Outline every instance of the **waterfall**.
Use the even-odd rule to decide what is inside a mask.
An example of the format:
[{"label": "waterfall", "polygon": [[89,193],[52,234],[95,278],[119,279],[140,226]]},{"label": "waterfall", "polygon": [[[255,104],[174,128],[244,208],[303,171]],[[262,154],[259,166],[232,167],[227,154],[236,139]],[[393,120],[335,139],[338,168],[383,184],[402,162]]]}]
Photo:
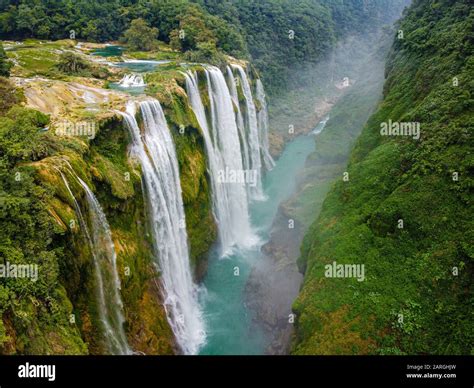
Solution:
[{"label": "waterfall", "polygon": [[132,138],[132,156],[136,157],[141,164],[150,216],[151,230],[153,234],[155,256],[160,276],[164,299],[164,304],[168,320],[179,345],[184,354],[196,354],[205,340],[204,324],[198,301],[198,290],[192,279],[183,202],[177,157],[172,137],[169,131],[163,111],[158,101],[153,100],[139,102],[139,106],[143,122],[143,135],[136,120],[136,104],[131,101],[127,106],[126,112],[120,112],[124,117]]},{"label": "waterfall", "polygon": [[[250,159],[248,147],[248,142],[245,125],[243,118],[242,112],[240,106],[237,89],[236,80],[230,66],[227,66],[227,72],[230,91],[231,97],[235,107],[236,113],[237,122],[237,126],[239,131],[240,141],[243,152],[243,161],[244,169],[249,170],[251,167],[250,163]],[[248,190],[248,195],[251,195],[250,189],[247,184]]]},{"label": "waterfall", "polygon": [[222,72],[217,67],[207,67],[205,71],[210,106],[209,119],[207,116],[198,87],[198,80],[197,73],[186,72],[186,87],[190,103],[201,128],[206,150],[208,163],[208,170],[211,182],[213,211],[219,231],[219,241],[223,255],[229,255],[235,246],[242,248],[253,246],[257,241],[251,229],[249,215],[246,183],[250,181],[254,182],[256,178],[245,174],[243,161],[238,129],[231,95]]},{"label": "waterfall", "polygon": [[237,70],[239,77],[246,104],[245,126],[247,130],[247,135],[250,157],[250,165],[249,170],[254,172],[257,175],[256,184],[250,188],[252,199],[257,199],[259,200],[264,199],[262,188],[262,183],[261,179],[262,171],[262,167],[260,149],[260,143],[256,109],[249,81],[247,75],[242,66],[233,64],[232,67]]},{"label": "waterfall", "polygon": [[74,176],[85,191],[91,230],[90,230],[84,218],[80,207],[72,191],[64,174],[60,171],[61,176],[69,193],[73,199],[74,204],[81,228],[90,248],[92,254],[97,286],[96,289],[99,318],[103,326],[103,333],[107,349],[110,354],[126,355],[127,354],[133,354],[129,347],[123,327],[125,321],[123,313],[123,305],[120,294],[121,287],[116,264],[116,255],[109,225],[102,209],[94,194],[85,183],[80,178],[75,175]]},{"label": "waterfall", "polygon": [[316,135],[320,134],[324,129],[326,125],[329,120],[329,115],[328,115],[321,120],[313,130],[311,133],[311,134]]},{"label": "waterfall", "polygon": [[119,81],[119,85],[122,87],[126,88],[135,87],[142,87],[146,85],[142,76],[138,74],[127,74]]},{"label": "waterfall", "polygon": [[256,98],[260,104],[260,110],[257,115],[258,119],[259,134],[261,141],[261,151],[263,158],[264,163],[267,170],[271,170],[275,165],[275,163],[269,151],[269,141],[268,137],[269,127],[268,110],[266,100],[266,95],[264,89],[263,84],[260,79],[257,79],[256,84]]}]

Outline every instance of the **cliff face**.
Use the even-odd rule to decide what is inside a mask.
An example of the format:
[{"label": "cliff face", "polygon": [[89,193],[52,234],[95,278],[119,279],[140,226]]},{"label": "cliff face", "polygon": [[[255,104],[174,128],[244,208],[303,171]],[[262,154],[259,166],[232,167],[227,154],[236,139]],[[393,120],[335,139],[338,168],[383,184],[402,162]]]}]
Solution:
[{"label": "cliff face", "polygon": [[[47,80],[37,80],[26,85],[28,105],[40,109],[33,97],[37,88],[48,90],[53,111],[44,109],[51,117],[41,115],[45,126],[50,125],[49,131],[41,132],[38,123],[33,131],[47,139],[49,149],[28,163],[30,174],[38,188],[46,191],[39,203],[45,218],[41,227],[50,232],[46,242],[49,249],[58,253],[55,261],[56,271],[51,279],[48,297],[30,295],[20,306],[9,308],[9,303],[4,303],[1,310],[3,319],[0,328],[1,352],[9,354],[103,354],[106,350],[99,331],[96,296],[96,282],[91,252],[83,235],[73,201],[62,179],[60,171],[67,177],[72,191],[82,209],[87,209],[84,192],[72,176],[77,175],[91,188],[106,214],[115,247],[126,325],[125,329],[130,346],[135,351],[150,354],[171,354],[177,351],[162,303],[159,276],[155,269],[151,239],[139,164],[129,158],[130,136],[121,116],[111,110],[121,108],[127,99],[126,95],[97,88],[93,91],[98,96],[92,116],[82,98],[82,88],[67,82]],[[154,93],[161,99],[170,129],[174,137],[180,169],[192,263],[197,278],[203,277],[206,266],[206,254],[217,235],[211,210],[211,199],[206,172],[206,160],[202,140],[194,115],[188,105],[187,97],[175,77],[155,81],[162,87]],[[64,120],[92,120],[95,124],[94,133],[89,140],[83,136],[56,136],[55,131]],[[24,125],[18,112],[12,127]],[[51,304],[57,312],[51,317]],[[102,100],[106,93],[113,97]],[[150,78],[150,86],[154,86],[154,80]],[[69,101],[61,101],[66,96]]]},{"label": "cliff face", "polygon": [[[292,352],[296,354],[471,354],[474,335],[472,326],[473,276],[473,253],[469,242],[472,238],[472,157],[472,101],[471,97],[473,64],[471,33],[473,14],[467,1],[440,1],[435,4],[416,0],[402,19],[387,65],[383,100],[366,125],[354,148],[347,168],[325,199],[320,215],[310,228],[303,243],[300,264],[305,270],[305,280],[300,294],[293,306],[297,320]],[[331,276],[333,265],[349,265],[365,275],[357,277],[344,270]],[[397,132],[395,123],[411,131]]]},{"label": "cliff face", "polygon": [[[51,194],[44,206],[55,221],[55,231],[51,245],[63,253],[58,263],[60,275],[59,287],[64,290],[64,301],[55,300],[70,311],[64,313],[60,320],[61,329],[68,333],[61,337],[52,334],[58,332],[58,327],[51,327],[51,337],[43,327],[24,344],[16,340],[15,332],[21,328],[13,324],[8,333],[12,340],[3,345],[12,352],[31,354],[42,353],[86,353],[99,354],[105,351],[99,330],[100,324],[97,317],[96,286],[92,256],[83,234],[72,202],[56,168],[61,168],[67,159],[73,171],[93,189],[106,214],[110,224],[117,255],[117,267],[121,279],[124,308],[130,345],[139,352],[164,354],[173,352],[173,338],[162,307],[160,293],[156,284],[159,278],[154,272],[149,239],[139,170],[127,161],[128,136],[120,118],[113,116],[100,121],[98,133],[90,143],[81,143],[79,151],[70,146],[49,157],[33,163],[39,184],[49,188]],[[80,196],[82,192],[74,180],[70,180],[71,189],[82,208],[86,207],[84,198]],[[30,318],[34,322],[49,322],[45,311],[39,310],[34,312]],[[73,348],[70,343],[77,343]]]},{"label": "cliff face", "polygon": [[[148,354],[170,354],[174,352],[174,339],[166,318],[159,287],[159,276],[153,267],[152,243],[148,230],[148,222],[139,166],[134,164],[128,159],[129,135],[121,119],[117,115],[103,121],[96,138],[90,143],[89,153],[82,156],[86,164],[86,173],[90,173],[91,179],[97,198],[103,207],[112,230],[122,287],[121,291],[125,314],[127,335],[131,349]],[[92,277],[84,290],[79,283],[79,289],[70,289],[68,295],[79,295],[77,305],[83,322],[82,333],[89,346],[89,352],[102,354],[104,350],[96,340],[101,336],[95,332],[98,323],[94,324],[95,286]],[[90,260],[84,263],[84,269],[78,268],[74,278],[80,277],[85,272],[87,277],[91,276],[92,266]],[[88,254],[78,246],[79,255]],[[75,284],[66,279],[65,284]]]},{"label": "cliff face", "polygon": [[196,119],[184,90],[184,76],[180,73],[174,74],[172,93],[158,95],[165,111],[176,148],[180,169],[183,200],[185,208],[186,220],[190,250],[190,257],[196,280],[200,281],[205,274],[207,267],[207,253],[217,237],[217,230],[212,213],[212,207],[210,187],[207,174],[207,161],[205,153],[204,141]]},{"label": "cliff face", "polygon": [[[140,163],[130,156],[131,136],[121,113],[129,100],[136,102],[152,97],[159,100],[175,145],[186,220],[191,266],[195,280],[201,281],[206,272],[208,253],[218,234],[212,210],[212,203],[204,142],[202,133],[185,91],[185,70],[191,69],[201,74],[199,87],[205,110],[211,111],[203,65],[184,65],[173,62],[160,65],[159,70],[146,72],[146,96],[138,96],[107,88],[108,82],[88,77],[57,75],[51,78],[25,78],[19,75],[11,80],[24,92],[26,108],[20,107],[8,114],[8,129],[15,137],[26,123],[25,116],[31,121],[31,141],[26,138],[19,142],[0,143],[1,152],[10,152],[9,147],[20,150],[20,158],[12,158],[11,163],[14,167],[27,166],[40,200],[38,204],[41,215],[39,229],[47,232],[43,247],[47,254],[53,253],[46,270],[53,266],[56,272],[48,280],[49,296],[39,295],[31,300],[25,299],[23,319],[11,305],[16,297],[10,288],[5,289],[9,302],[0,307],[0,352],[10,354],[105,354],[108,350],[101,328],[101,304],[97,299],[98,283],[96,261],[85,224],[91,223],[86,213],[90,210],[90,203],[81,181],[90,188],[104,212],[111,231],[121,285],[120,296],[122,301],[126,335],[130,348],[139,353],[152,354],[169,354],[179,352],[163,306],[160,274],[156,266],[148,205],[144,197],[144,185]],[[252,90],[256,88],[257,72],[246,63],[229,57],[229,62],[247,67]],[[68,133],[67,123],[86,123],[85,133]],[[246,97],[240,83],[236,88],[241,110],[245,113]],[[144,126],[142,114],[138,113],[135,120],[143,132]],[[59,310],[53,320],[50,315],[50,302]],[[29,142],[34,147],[30,155],[22,151]],[[30,325],[29,336],[23,336],[26,324]],[[257,113],[263,108],[255,96]],[[118,80],[124,74],[120,73],[108,81]],[[21,192],[30,201],[31,193]],[[34,289],[25,294],[32,296]],[[74,46],[67,42],[68,49]]]}]

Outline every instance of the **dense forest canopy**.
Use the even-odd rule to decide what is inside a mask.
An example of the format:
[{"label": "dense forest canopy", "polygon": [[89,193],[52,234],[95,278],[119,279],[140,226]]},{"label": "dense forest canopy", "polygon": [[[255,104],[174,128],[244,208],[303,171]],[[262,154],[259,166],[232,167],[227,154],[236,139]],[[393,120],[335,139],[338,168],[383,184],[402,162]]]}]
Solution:
[{"label": "dense forest canopy", "polygon": [[5,77],[9,76],[10,70],[12,64],[9,62],[2,44],[0,42],[0,76]]},{"label": "dense forest canopy", "polygon": [[196,0],[212,13],[217,15],[237,26],[245,38],[253,62],[263,73],[263,77],[272,93],[290,87],[301,86],[303,82],[297,73],[306,65],[317,62],[330,52],[339,40],[350,35],[366,34],[375,31],[385,24],[391,23],[409,2],[404,0],[377,0],[368,2],[360,0],[343,1],[339,0],[266,0],[262,1],[242,0]]},{"label": "dense forest canopy", "polygon": [[179,28],[182,21],[193,17],[200,22],[200,28],[211,30],[214,35],[221,39],[217,41],[218,47],[231,54],[238,55],[245,55],[246,51],[242,40],[232,25],[206,12],[200,7],[185,0],[170,0],[133,1],[119,0],[91,1],[86,0],[74,1],[69,0],[49,1],[25,0],[27,1],[0,1],[0,37],[14,39],[36,38],[56,40],[70,38],[100,42],[118,40],[130,26],[133,20],[142,18],[153,28],[158,28],[160,39],[169,43],[171,31]]},{"label": "dense forest canopy", "polygon": [[[56,40],[72,37],[83,40],[100,42],[118,40],[130,26],[133,20],[142,19],[152,28],[158,28],[160,40],[174,43],[175,47],[184,51],[202,48],[208,51],[209,44],[226,53],[236,57],[246,58],[250,55],[255,66],[262,71],[269,93],[277,92],[298,82],[297,76],[292,77],[293,69],[299,68],[304,64],[318,61],[331,50],[339,39],[348,34],[366,33],[392,21],[409,1],[377,0],[368,2],[360,0],[343,1],[337,0],[265,0],[261,1],[177,0],[111,0],[97,1],[81,0],[77,1],[67,0],[0,0],[0,39],[22,39],[31,37]],[[185,39],[176,39],[180,31],[185,31]]]}]

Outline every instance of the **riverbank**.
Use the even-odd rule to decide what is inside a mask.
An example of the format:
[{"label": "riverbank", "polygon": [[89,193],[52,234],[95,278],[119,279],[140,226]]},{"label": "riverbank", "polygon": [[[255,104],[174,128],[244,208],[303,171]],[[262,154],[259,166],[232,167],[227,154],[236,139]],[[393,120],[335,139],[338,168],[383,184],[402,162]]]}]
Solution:
[{"label": "riverbank", "polygon": [[[269,238],[262,248],[262,258],[252,269],[246,289],[245,300],[254,317],[253,325],[262,327],[267,340],[264,353],[269,354],[289,354],[297,317],[292,308],[293,303],[300,291],[303,279],[304,266],[298,266],[301,246],[305,235],[313,222],[318,216],[327,193],[337,179],[342,179],[352,146],[381,97],[383,78],[383,56],[367,53],[364,58],[359,58],[350,72],[352,79],[350,86],[339,90],[335,103],[330,111],[325,110],[321,125],[313,131],[313,135],[305,137],[314,143],[313,149],[294,178],[296,182],[294,189],[278,206],[278,211],[269,230]],[[326,121],[328,113],[330,118]],[[290,223],[294,228],[289,228]]]}]

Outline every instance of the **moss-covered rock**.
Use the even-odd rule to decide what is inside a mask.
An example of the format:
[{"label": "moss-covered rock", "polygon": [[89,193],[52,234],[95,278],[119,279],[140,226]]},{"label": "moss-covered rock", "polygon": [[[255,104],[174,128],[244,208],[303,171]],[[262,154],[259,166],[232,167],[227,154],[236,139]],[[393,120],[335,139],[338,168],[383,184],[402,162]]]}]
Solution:
[{"label": "moss-covered rock", "polygon": [[[171,354],[177,351],[175,341],[165,313],[159,284],[161,275],[156,270],[151,237],[149,233],[146,207],[139,163],[129,158],[130,136],[121,117],[113,111],[121,108],[127,96],[103,90],[101,85],[86,79],[76,79],[67,81],[39,80],[30,82],[25,87],[28,104],[51,115],[49,128],[43,128],[43,132],[48,138],[48,154],[24,165],[33,171],[34,178],[49,195],[44,195],[42,201],[54,231],[51,244],[60,254],[56,264],[58,277],[54,301],[55,318],[51,320],[42,303],[25,302],[12,308],[0,309],[0,352],[30,354],[106,354],[98,311],[93,255],[84,235],[76,209],[75,200],[86,215],[87,204],[84,191],[76,176],[84,181],[95,194],[108,219],[116,252],[125,320],[125,331],[131,348],[135,351],[148,354]],[[196,278],[201,279],[207,267],[207,254],[216,237],[216,228],[212,212],[212,205],[203,140],[196,117],[190,107],[184,88],[184,77],[178,65],[171,63],[147,75],[148,94],[157,98],[162,105],[176,146],[181,177],[182,191],[187,223],[191,262]],[[56,129],[62,120],[76,121],[91,120],[96,125],[93,137],[58,134]],[[100,101],[99,109],[88,109],[83,102],[88,92]]]},{"label": "moss-covered rock", "polygon": [[[78,176],[86,182],[95,193],[109,221],[117,255],[117,265],[122,285],[121,290],[126,321],[125,329],[131,348],[138,352],[150,354],[171,354],[175,352],[174,338],[167,321],[158,286],[159,275],[155,270],[152,246],[147,231],[147,221],[139,168],[128,158],[129,135],[119,115],[101,118],[96,137],[89,142],[82,140],[79,147],[68,147],[72,139],[57,140],[64,147],[57,147],[62,152],[32,164],[41,183],[55,193],[48,203],[48,210],[57,225],[56,245],[64,248],[64,259],[60,264],[61,281],[65,288],[64,299],[75,321],[71,326],[81,335],[68,337],[60,327],[57,332],[38,336],[43,342],[29,342],[27,350],[22,347],[22,336],[17,337],[14,347],[19,352],[46,354],[80,353],[103,354],[105,349],[100,330],[101,324],[98,317],[95,279],[91,251],[81,232],[73,200],[61,176],[61,172],[68,182],[71,190],[82,208],[86,207],[83,191],[74,176]],[[65,314],[63,319],[70,319],[69,314]]]},{"label": "moss-covered rock", "polygon": [[207,253],[217,237],[217,231],[212,212],[212,203],[204,142],[199,125],[182,86],[184,85],[184,77],[178,80],[181,86],[176,91],[171,102],[163,104],[169,127],[174,139],[180,169],[181,185],[186,217],[186,223],[190,248],[190,256],[196,280],[201,281],[207,269]]}]

